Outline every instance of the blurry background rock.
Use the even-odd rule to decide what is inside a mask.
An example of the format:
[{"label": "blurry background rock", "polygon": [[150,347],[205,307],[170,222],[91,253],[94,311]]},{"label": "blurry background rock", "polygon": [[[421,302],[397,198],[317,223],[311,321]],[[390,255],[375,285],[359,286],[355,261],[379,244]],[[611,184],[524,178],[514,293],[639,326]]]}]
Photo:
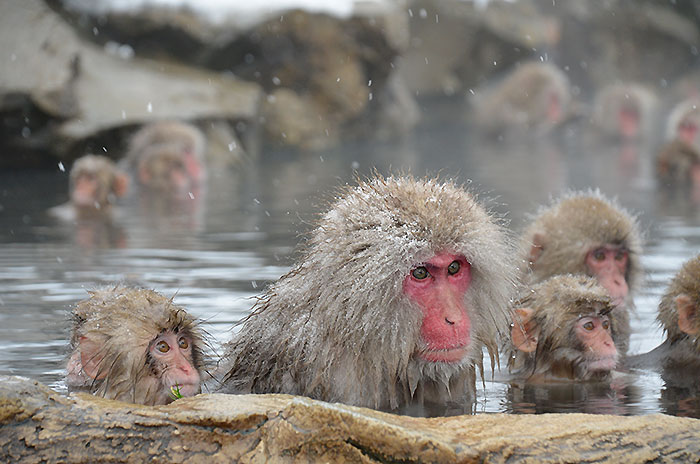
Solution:
[{"label": "blurry background rock", "polygon": [[88,150],[117,157],[122,153],[124,133],[143,123],[156,118],[177,118],[197,121],[226,120],[236,127],[236,123],[255,124],[261,92],[257,85],[243,82],[232,77],[187,66],[116,56],[81,40],[67,24],[38,0],[19,3],[4,3],[0,8],[0,36],[3,43],[12,44],[11,62],[0,70],[0,114],[3,120],[0,144],[5,155],[0,158],[0,164],[13,166],[55,163],[56,159],[71,160]]},{"label": "blurry background rock", "polygon": [[208,13],[205,6],[196,12],[186,6],[133,2],[139,6],[125,10],[112,9],[109,2],[64,1],[50,0],[50,4],[82,32],[83,38],[116,50],[130,49],[138,56],[199,66],[259,84],[268,95],[260,115],[263,140],[274,145],[298,147],[304,149],[329,147],[344,139],[376,135],[391,136],[410,130],[418,119],[417,107],[400,79],[389,80],[395,68],[394,61],[408,42],[408,23],[404,10],[392,2],[372,1],[356,3],[351,11],[335,11],[338,16],[297,10],[277,10],[272,5],[267,12],[234,15]]},{"label": "blurry background rock", "polygon": [[230,143],[217,144],[224,152],[212,155],[217,161],[242,158],[257,151],[258,141],[275,146],[322,150],[352,139],[399,137],[411,131],[420,119],[419,103],[425,98],[448,97],[450,104],[465,105],[453,95],[470,95],[494,78],[499,78],[520,62],[535,59],[554,62],[568,74],[574,97],[590,102],[594,91],[612,78],[637,81],[654,89],[674,88],[674,95],[700,91],[691,76],[675,85],[675,81],[698,70],[700,7],[690,0],[671,2],[609,0],[595,5],[569,0],[468,1],[464,0],[351,0],[315,6],[307,2],[305,10],[289,9],[295,2],[266,2],[265,6],[175,0],[115,2],[108,0],[33,0],[26,2],[7,2],[0,6],[0,42],[12,45],[7,64],[0,69],[3,165],[35,165],[56,156],[70,161],[87,149],[118,157],[125,137],[137,125],[153,119],[171,117],[197,122],[206,131],[208,122],[216,123],[214,133],[221,135],[225,122],[239,153],[225,154]]}]

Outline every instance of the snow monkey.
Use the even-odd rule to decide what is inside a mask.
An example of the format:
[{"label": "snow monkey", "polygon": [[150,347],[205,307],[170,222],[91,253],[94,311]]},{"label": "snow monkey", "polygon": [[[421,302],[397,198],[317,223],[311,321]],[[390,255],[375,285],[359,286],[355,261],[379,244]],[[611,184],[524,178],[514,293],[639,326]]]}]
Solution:
[{"label": "snow monkey", "polygon": [[487,349],[494,364],[501,335],[507,333],[509,321],[509,299],[514,290],[515,267],[510,240],[502,226],[479,204],[473,195],[450,182],[399,177],[374,177],[342,192],[311,234],[302,259],[263,294],[228,345],[223,362],[227,372],[223,380],[224,392],[268,393],[275,392],[303,395],[317,399],[387,410],[431,404],[447,404],[471,410],[475,395],[475,367],[483,373],[482,347]]},{"label": "snow monkey", "polygon": [[85,155],[74,162],[69,175],[69,194],[70,198],[68,203],[53,208],[49,211],[57,217],[68,221],[93,218],[110,218],[112,207],[118,197],[124,196],[128,187],[128,180],[127,175],[119,170],[111,159],[100,155]]},{"label": "snow monkey", "polygon": [[[629,365],[633,367],[662,367],[666,374],[673,375],[675,370],[681,376],[690,377],[696,386],[700,383],[695,374],[700,365],[700,254],[686,262],[670,282],[659,304],[657,320],[662,327],[666,335],[665,341],[651,352],[631,358]],[[692,368],[693,375],[689,375],[688,368]]]},{"label": "snow monkey", "polygon": [[657,104],[657,99],[650,89],[636,83],[616,83],[604,87],[597,95],[594,102],[592,121],[596,128],[604,135],[622,140],[634,140],[647,137],[653,126],[655,109]]},{"label": "snow monkey", "polygon": [[540,62],[529,62],[519,66],[499,84],[475,98],[476,124],[489,131],[496,132],[512,130],[546,132],[567,119],[571,98],[569,82],[565,74],[553,64]]},{"label": "snow monkey", "polygon": [[166,404],[181,396],[192,396],[200,392],[200,384],[205,358],[203,350],[207,345],[197,321],[182,308],[174,305],[171,299],[150,290],[117,286],[113,288],[90,292],[90,297],[78,303],[73,310],[74,325],[71,340],[72,354],[68,363],[66,383],[70,389],[85,390],[106,398],[148,405]]},{"label": "snow monkey", "polygon": [[511,336],[513,344],[509,365],[516,375],[525,375],[531,381],[540,381],[548,379],[599,380],[606,378],[617,365],[618,353],[611,335],[614,322],[610,314],[616,310],[607,291],[594,277],[567,274],[554,276],[526,290],[516,305]]},{"label": "snow monkey", "polygon": [[525,280],[533,284],[559,274],[582,274],[596,277],[602,286],[607,289],[617,309],[612,313],[613,339],[621,355],[626,354],[629,342],[630,327],[629,323],[630,313],[634,308],[632,297],[640,285],[643,272],[640,261],[642,249],[639,227],[635,217],[596,190],[585,192],[569,192],[548,206],[542,207],[524,232],[522,238],[523,259],[530,271]]},{"label": "snow monkey", "polygon": [[666,132],[666,136],[668,140],[678,139],[700,150],[700,99],[688,99],[677,104],[671,112],[668,118]]},{"label": "snow monkey", "polygon": [[700,188],[700,149],[690,144],[679,138],[676,138],[662,147],[657,158],[657,174],[660,181],[666,186],[674,186]]},{"label": "snow monkey", "polygon": [[148,125],[134,134],[130,141],[126,161],[141,187],[160,194],[175,195],[186,194],[190,191],[202,186],[206,179],[206,168],[204,162],[205,138],[199,129],[192,125],[175,121],[160,121]]}]

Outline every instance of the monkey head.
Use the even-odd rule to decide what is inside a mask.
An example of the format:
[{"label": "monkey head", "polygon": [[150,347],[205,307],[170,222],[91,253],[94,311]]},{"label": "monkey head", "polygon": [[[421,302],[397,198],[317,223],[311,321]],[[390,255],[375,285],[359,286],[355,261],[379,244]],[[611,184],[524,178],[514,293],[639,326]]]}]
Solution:
[{"label": "monkey head", "polygon": [[615,202],[604,197],[599,190],[584,192],[570,192],[551,205],[541,209],[523,234],[523,248],[533,281],[538,282],[554,275],[569,273],[596,276],[618,305],[626,301],[629,294],[638,290],[642,276],[640,259],[641,251],[641,237],[636,218],[622,208]]},{"label": "monkey head", "polygon": [[698,334],[700,334],[700,254],[686,262],[678,273],[671,281],[659,304],[657,320],[663,328],[669,340],[674,341],[685,339],[691,340],[697,356],[700,356],[700,344]]},{"label": "monkey head", "polygon": [[594,278],[580,275],[558,275],[540,283],[525,291],[517,303],[511,333],[513,347],[509,364],[511,368],[534,379],[559,378],[578,380],[596,380],[607,377],[617,364],[618,352],[612,338],[613,320],[609,315],[615,309],[607,292]]},{"label": "monkey head", "polygon": [[483,347],[495,358],[502,333],[508,328],[508,300],[514,289],[515,268],[510,240],[503,227],[476,200],[474,196],[450,182],[442,183],[434,179],[418,180],[408,177],[376,177],[341,192],[310,236],[298,265],[268,289],[228,348],[229,372],[225,380],[227,391],[281,392],[305,395],[325,400],[377,408],[395,408],[411,402],[419,390],[426,392],[437,385],[444,391],[425,394],[434,401],[450,398],[461,402],[474,391],[474,366],[481,367]]},{"label": "monkey head", "polygon": [[201,373],[205,357],[202,351],[206,343],[195,319],[183,309],[174,305],[170,299],[150,290],[121,287],[90,292],[90,298],[78,303],[74,309],[75,324],[71,342],[73,353],[69,362],[67,382],[70,387],[82,388],[106,398],[148,405],[165,404],[180,396],[191,396],[200,392]]}]

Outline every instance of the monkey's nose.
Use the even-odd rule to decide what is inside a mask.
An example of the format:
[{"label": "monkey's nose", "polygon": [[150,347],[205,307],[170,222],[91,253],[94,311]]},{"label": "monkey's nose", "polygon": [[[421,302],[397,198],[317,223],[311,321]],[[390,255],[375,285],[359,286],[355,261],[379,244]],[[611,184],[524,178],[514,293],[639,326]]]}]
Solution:
[{"label": "monkey's nose", "polygon": [[455,323],[455,322],[447,318],[445,318],[445,322],[449,325],[454,325]]}]

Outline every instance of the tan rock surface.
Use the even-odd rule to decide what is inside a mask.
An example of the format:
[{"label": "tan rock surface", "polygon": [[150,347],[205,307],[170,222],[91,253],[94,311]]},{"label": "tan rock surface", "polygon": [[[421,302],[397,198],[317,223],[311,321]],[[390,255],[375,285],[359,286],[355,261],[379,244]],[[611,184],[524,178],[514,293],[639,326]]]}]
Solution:
[{"label": "tan rock surface", "polygon": [[579,462],[602,462],[697,461],[700,457],[700,420],[659,415],[631,417],[577,414],[513,415],[495,414],[426,419],[401,416],[287,395],[239,395],[206,394],[180,400],[168,406],[150,407],[121,403],[81,394],[66,397],[36,382],[18,377],[0,377],[0,459],[4,462],[147,462],[256,462],[318,461],[331,462],[383,462],[406,461],[433,462]]}]

